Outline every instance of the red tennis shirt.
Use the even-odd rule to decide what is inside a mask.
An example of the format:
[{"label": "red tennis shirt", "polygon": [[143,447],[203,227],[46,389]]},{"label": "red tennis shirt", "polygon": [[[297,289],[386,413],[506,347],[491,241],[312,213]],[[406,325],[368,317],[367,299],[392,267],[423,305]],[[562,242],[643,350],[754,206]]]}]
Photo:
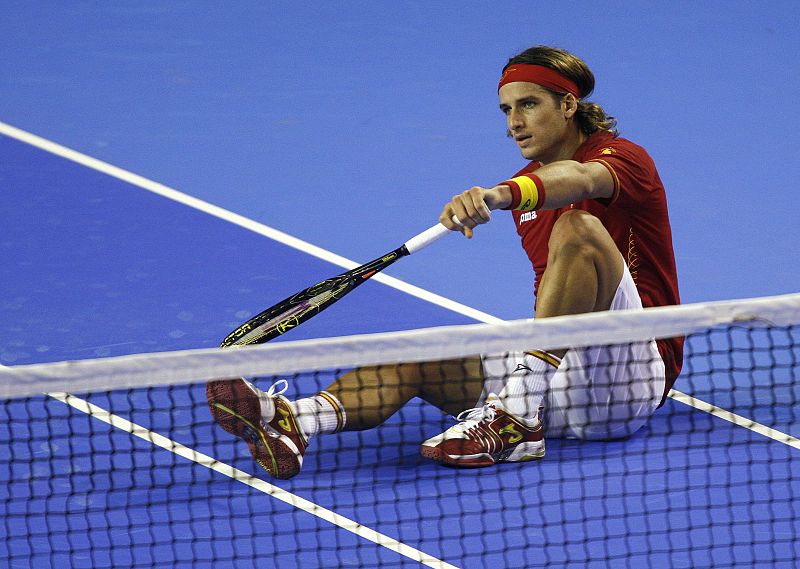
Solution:
[{"label": "red tennis shirt", "polygon": [[[614,180],[614,192],[611,198],[580,201],[555,210],[519,211],[512,212],[524,248],[532,264],[536,276],[535,293],[547,266],[549,238],[555,223],[562,213],[572,208],[589,212],[600,220],[613,239],[626,261],[635,282],[644,307],[680,304],[676,268],[665,191],[653,161],[644,149],[630,141],[603,131],[592,133],[576,152],[572,159],[579,162],[599,162],[608,169]],[[683,337],[656,341],[665,364],[666,372],[665,397],[679,375],[683,360]],[[532,172],[542,165],[533,161],[516,175]]]}]

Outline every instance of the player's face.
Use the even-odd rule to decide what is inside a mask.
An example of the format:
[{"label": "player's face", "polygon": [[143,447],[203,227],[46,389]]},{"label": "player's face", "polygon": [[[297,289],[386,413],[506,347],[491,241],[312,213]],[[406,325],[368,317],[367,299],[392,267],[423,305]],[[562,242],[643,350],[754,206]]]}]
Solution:
[{"label": "player's face", "polygon": [[537,84],[524,82],[513,82],[502,86],[499,91],[500,109],[506,115],[508,130],[525,158],[529,160],[536,160],[546,163],[558,160],[571,158],[571,147],[569,155],[564,156],[568,142],[570,118],[572,114],[568,111],[564,102],[557,103],[550,92]]}]

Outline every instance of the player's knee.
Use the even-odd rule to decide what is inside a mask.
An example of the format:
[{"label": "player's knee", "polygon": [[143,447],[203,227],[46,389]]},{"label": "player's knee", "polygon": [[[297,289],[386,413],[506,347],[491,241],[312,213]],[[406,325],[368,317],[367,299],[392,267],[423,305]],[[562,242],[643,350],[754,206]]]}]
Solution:
[{"label": "player's knee", "polygon": [[570,210],[561,215],[555,224],[549,242],[549,246],[551,253],[567,252],[571,255],[592,255],[613,245],[613,241],[599,219],[587,212],[580,210]]}]

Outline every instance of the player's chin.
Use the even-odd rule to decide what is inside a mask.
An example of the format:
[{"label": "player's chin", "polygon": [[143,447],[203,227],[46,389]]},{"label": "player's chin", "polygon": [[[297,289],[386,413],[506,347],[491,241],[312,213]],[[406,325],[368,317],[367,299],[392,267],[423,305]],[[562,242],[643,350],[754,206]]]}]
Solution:
[{"label": "player's chin", "polygon": [[533,161],[538,159],[539,155],[538,148],[531,146],[520,146],[519,149],[523,158]]}]

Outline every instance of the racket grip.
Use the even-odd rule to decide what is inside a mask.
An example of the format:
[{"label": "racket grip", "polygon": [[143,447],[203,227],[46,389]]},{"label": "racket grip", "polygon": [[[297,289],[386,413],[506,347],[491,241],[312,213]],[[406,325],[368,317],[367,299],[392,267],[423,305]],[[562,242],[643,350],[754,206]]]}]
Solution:
[{"label": "racket grip", "polygon": [[[409,254],[412,254],[424,248],[443,237],[452,232],[450,230],[440,223],[409,239],[404,245]],[[457,218],[453,215],[453,221],[458,224]]]}]

